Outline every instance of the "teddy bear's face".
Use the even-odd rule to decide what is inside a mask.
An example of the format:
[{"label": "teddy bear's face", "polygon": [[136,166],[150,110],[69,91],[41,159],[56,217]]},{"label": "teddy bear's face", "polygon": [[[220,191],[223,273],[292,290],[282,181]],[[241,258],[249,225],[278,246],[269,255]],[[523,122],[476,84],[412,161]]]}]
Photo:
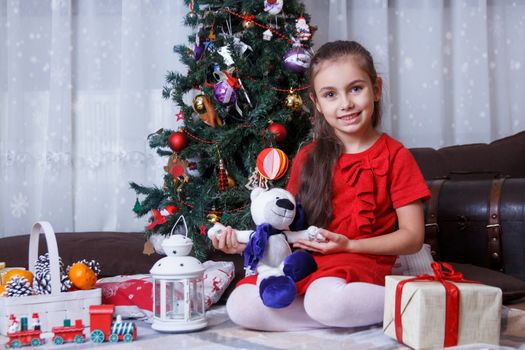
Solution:
[{"label": "teddy bear's face", "polygon": [[284,189],[278,188],[274,188],[269,190],[265,190],[261,188],[255,188],[251,194],[251,215],[256,225],[267,223],[280,230],[288,230],[290,225],[293,221],[296,211],[296,203],[293,195]]}]

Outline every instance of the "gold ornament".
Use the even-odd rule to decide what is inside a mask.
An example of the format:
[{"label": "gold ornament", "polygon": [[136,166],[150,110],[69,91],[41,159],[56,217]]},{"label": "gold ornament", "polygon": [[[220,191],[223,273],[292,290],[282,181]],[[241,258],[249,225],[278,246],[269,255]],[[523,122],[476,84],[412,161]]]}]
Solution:
[{"label": "gold ornament", "polygon": [[290,91],[290,92],[286,97],[283,103],[285,107],[295,111],[297,111],[301,109],[303,104],[302,98],[297,94],[292,91]]},{"label": "gold ornament", "polygon": [[193,11],[191,11],[191,12],[187,14],[187,18],[191,20],[196,20],[198,18],[197,14]]},{"label": "gold ornament", "polygon": [[220,222],[220,217],[214,212],[210,212],[207,216],[207,220],[212,223],[216,223]]},{"label": "gold ornament", "polygon": [[253,21],[253,16],[248,16],[246,12],[243,12],[243,15],[245,19],[242,22],[242,27],[246,30],[252,29],[255,25],[255,24]]},{"label": "gold ornament", "polygon": [[196,96],[195,96],[192,102],[192,104],[193,110],[199,114],[201,114],[206,113],[206,109],[205,105],[206,101],[206,97],[204,94],[200,94]]},{"label": "gold ornament", "polygon": [[254,23],[253,21],[243,20],[242,25],[244,29],[248,30],[253,28],[254,27]]},{"label": "gold ornament", "polygon": [[216,39],[216,35],[213,29],[214,28],[212,28],[209,33],[208,35],[208,39],[211,41],[215,41]]},{"label": "gold ornament", "polygon": [[236,186],[236,182],[234,178],[232,176],[228,175],[227,178],[227,184],[229,188],[232,188]]}]

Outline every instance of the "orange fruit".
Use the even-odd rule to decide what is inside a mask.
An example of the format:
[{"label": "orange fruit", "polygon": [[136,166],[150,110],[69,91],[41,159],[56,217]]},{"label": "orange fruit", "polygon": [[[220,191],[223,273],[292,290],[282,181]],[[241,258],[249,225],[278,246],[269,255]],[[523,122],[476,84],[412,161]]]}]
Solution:
[{"label": "orange fruit", "polygon": [[95,272],[88,266],[84,264],[79,262],[72,265],[69,270],[68,276],[72,283],[74,287],[84,290],[91,289],[93,288],[96,282],[97,278]]},{"label": "orange fruit", "polygon": [[5,273],[2,279],[3,279],[3,284],[7,284],[14,276],[25,277],[29,282],[30,286],[32,286],[33,280],[33,275],[30,271],[26,270],[18,269],[11,269]]},{"label": "orange fruit", "polygon": [[5,285],[0,285],[0,297],[4,296],[5,291],[6,293],[5,286]]}]

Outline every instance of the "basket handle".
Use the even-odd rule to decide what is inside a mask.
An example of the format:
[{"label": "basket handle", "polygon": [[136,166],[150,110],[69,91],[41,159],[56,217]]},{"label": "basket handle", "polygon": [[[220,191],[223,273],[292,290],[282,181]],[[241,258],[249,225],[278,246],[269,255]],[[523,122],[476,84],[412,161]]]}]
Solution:
[{"label": "basket handle", "polygon": [[46,239],[47,249],[49,253],[50,281],[51,285],[51,294],[54,295],[61,293],[61,287],[60,268],[58,250],[56,238],[54,231],[50,223],[45,221],[39,221],[34,224],[30,233],[29,252],[29,259],[28,263],[29,269],[35,275],[35,264],[38,258],[39,238],[40,233],[44,233]]}]

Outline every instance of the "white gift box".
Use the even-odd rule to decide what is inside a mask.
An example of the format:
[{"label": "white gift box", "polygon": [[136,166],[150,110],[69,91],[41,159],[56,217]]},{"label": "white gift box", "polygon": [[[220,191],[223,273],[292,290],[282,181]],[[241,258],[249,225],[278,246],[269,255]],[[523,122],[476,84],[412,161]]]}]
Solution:
[{"label": "white gift box", "polygon": [[38,257],[39,234],[44,233],[49,254],[50,266],[50,272],[51,294],[14,297],[0,297],[0,335],[6,335],[8,330],[9,318],[12,313],[19,321],[22,316],[30,320],[33,313],[38,313],[41,324],[41,331],[50,332],[53,327],[62,326],[64,319],[70,319],[73,324],[78,318],[83,321],[84,326],[89,326],[89,306],[101,304],[101,292],[99,288],[88,290],[80,290],[68,292],[61,292],[61,285],[58,249],[54,231],[49,223],[44,221],[35,223],[30,235],[28,267],[31,272],[35,273],[35,263]]},{"label": "white gift box", "polygon": [[[438,281],[415,281],[406,283],[402,288],[401,309],[402,343],[415,349],[435,349],[444,347],[446,325],[445,320],[446,300],[445,289],[442,283]],[[475,343],[494,344],[499,344],[502,301],[502,291],[498,288],[476,283],[464,283],[452,282],[459,288],[459,306],[458,345]],[[398,283],[413,277],[407,276],[386,276],[385,285],[385,302],[383,328],[385,334],[397,340],[395,322],[395,312],[396,290]]]}]

